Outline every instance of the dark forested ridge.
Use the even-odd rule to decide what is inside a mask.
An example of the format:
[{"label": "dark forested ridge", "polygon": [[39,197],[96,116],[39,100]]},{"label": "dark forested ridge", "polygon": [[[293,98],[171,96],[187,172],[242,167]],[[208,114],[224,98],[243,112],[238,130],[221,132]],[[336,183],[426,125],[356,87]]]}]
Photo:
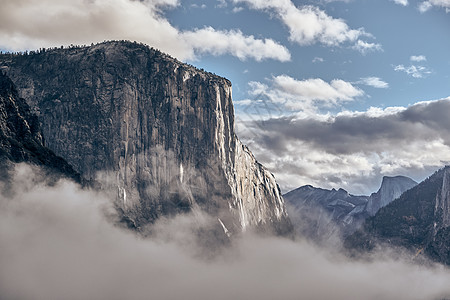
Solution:
[{"label": "dark forested ridge", "polygon": [[404,247],[416,253],[423,253],[435,260],[450,265],[450,229],[450,199],[449,195],[450,181],[450,167],[448,166],[438,171],[415,187],[407,191],[399,198],[380,210],[376,215],[366,220],[361,230],[348,237],[345,244],[348,249],[367,251],[373,249],[379,244],[385,244]]}]

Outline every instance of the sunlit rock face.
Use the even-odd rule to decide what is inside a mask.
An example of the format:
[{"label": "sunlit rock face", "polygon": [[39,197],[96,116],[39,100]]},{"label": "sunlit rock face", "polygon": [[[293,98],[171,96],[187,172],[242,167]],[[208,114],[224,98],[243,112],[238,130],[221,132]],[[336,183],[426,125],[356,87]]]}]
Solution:
[{"label": "sunlit rock face", "polygon": [[408,177],[402,176],[398,176],[392,177],[384,176],[382,182],[381,186],[377,193],[372,194],[369,199],[366,209],[369,215],[373,216],[381,208],[387,205],[395,199],[397,199],[402,193],[418,184],[416,182]]},{"label": "sunlit rock face", "polygon": [[288,211],[294,225],[301,235],[308,237],[320,243],[328,243],[335,244],[340,243],[342,238],[352,233],[361,227],[363,223],[368,217],[373,215],[381,208],[385,206],[397,198],[404,192],[417,184],[415,181],[407,177],[401,176],[392,177],[384,176],[382,182],[380,189],[375,193],[369,196],[359,196],[353,195],[342,189],[337,190],[335,189],[329,190],[317,188],[310,186],[304,186],[294,190],[284,195],[287,202]]},{"label": "sunlit rock face", "polygon": [[413,188],[403,193],[400,197],[381,209],[372,217],[366,220],[361,229],[347,238],[345,244],[347,248],[355,250],[370,250],[381,244],[386,244],[406,247],[418,256],[423,254],[437,261],[450,265],[450,246],[449,242],[450,234],[450,167],[446,166]]},{"label": "sunlit rock face", "polygon": [[231,96],[231,83],[226,79],[180,62],[158,51],[143,45],[129,42],[107,42],[89,47],[75,47],[68,49],[52,49],[26,55],[0,55],[0,64],[16,84],[26,100],[39,117],[48,147],[64,158],[87,179],[94,178],[102,182],[105,187],[113,188],[117,191],[118,205],[131,226],[140,227],[160,216],[199,208],[217,217],[228,232],[242,231],[250,227],[268,227],[282,231],[289,227],[289,223],[283,200],[274,177],[257,162],[251,153],[237,138],[234,131],[234,114]]}]

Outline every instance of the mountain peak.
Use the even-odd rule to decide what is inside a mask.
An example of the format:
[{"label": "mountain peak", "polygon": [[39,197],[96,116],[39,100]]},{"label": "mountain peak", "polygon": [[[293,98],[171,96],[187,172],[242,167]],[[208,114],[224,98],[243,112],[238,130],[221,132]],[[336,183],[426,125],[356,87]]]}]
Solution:
[{"label": "mountain peak", "polygon": [[398,183],[406,182],[418,184],[414,180],[408,177],[400,175],[396,176],[383,176],[382,179],[382,187],[385,183],[386,184],[393,182]]},{"label": "mountain peak", "polygon": [[[232,86],[231,82],[226,78],[183,62],[157,49],[140,42],[125,40],[111,40],[89,45],[72,45],[65,47],[42,48],[40,51],[31,51],[23,53],[5,53],[1,55],[9,61],[14,60],[20,60],[25,59],[29,61],[31,57],[36,60],[36,56],[48,61],[49,55],[59,58],[64,55],[67,59],[66,62],[70,63],[74,60],[78,60],[84,56],[85,58],[94,57],[105,63],[110,67],[119,64],[122,70],[125,68],[134,67],[136,63],[143,63],[149,59],[163,63],[169,62],[193,73],[198,74],[211,80],[225,81],[227,85]],[[10,64],[1,64],[2,60],[0,58],[0,69],[5,69],[9,74]]]},{"label": "mountain peak", "polygon": [[383,176],[381,185],[379,189],[376,193],[372,194],[367,205],[366,209],[368,213],[372,216],[381,208],[387,205],[395,199],[399,197],[404,192],[417,185],[417,182],[408,177],[404,176]]}]

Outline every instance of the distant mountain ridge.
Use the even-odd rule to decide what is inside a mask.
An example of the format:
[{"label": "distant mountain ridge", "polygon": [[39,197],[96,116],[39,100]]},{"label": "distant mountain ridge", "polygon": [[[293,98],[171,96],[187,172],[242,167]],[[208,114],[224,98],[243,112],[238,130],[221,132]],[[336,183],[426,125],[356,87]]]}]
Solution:
[{"label": "distant mountain ridge", "polygon": [[345,242],[346,248],[353,250],[370,251],[378,245],[385,244],[404,247],[418,254],[423,253],[436,261],[450,265],[450,165],[436,172],[418,185],[402,194],[399,198],[379,210],[374,216],[367,219],[362,228],[347,238]]},{"label": "distant mountain ridge", "polygon": [[392,177],[384,176],[379,190],[369,196],[358,196],[352,195],[343,189],[335,190],[337,189],[328,190],[314,187],[307,185],[291,191],[283,195],[286,201],[289,215],[300,234],[320,242],[330,242],[335,243],[339,242],[342,236],[346,236],[357,230],[368,217],[373,215],[381,208],[400,196],[405,191],[413,187],[417,184],[414,180],[404,176],[398,176]]}]

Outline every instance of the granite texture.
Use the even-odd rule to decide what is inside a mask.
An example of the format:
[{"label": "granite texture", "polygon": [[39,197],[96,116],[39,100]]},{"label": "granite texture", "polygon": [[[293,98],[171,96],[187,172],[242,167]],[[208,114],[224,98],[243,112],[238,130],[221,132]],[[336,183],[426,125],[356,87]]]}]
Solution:
[{"label": "granite texture", "polygon": [[197,209],[208,212],[217,218],[229,232],[245,231],[248,227],[266,227],[284,231],[290,226],[282,196],[273,176],[259,164],[251,153],[237,138],[234,131],[234,114],[231,96],[231,83],[226,79],[180,62],[173,58],[145,45],[123,41],[112,41],[86,47],[44,50],[23,55],[0,55],[0,66],[12,79],[19,89],[21,95],[38,115],[47,146],[66,160],[87,179],[94,179],[102,183],[105,189],[115,189],[117,196],[117,204],[131,226],[139,228],[161,216]]}]

